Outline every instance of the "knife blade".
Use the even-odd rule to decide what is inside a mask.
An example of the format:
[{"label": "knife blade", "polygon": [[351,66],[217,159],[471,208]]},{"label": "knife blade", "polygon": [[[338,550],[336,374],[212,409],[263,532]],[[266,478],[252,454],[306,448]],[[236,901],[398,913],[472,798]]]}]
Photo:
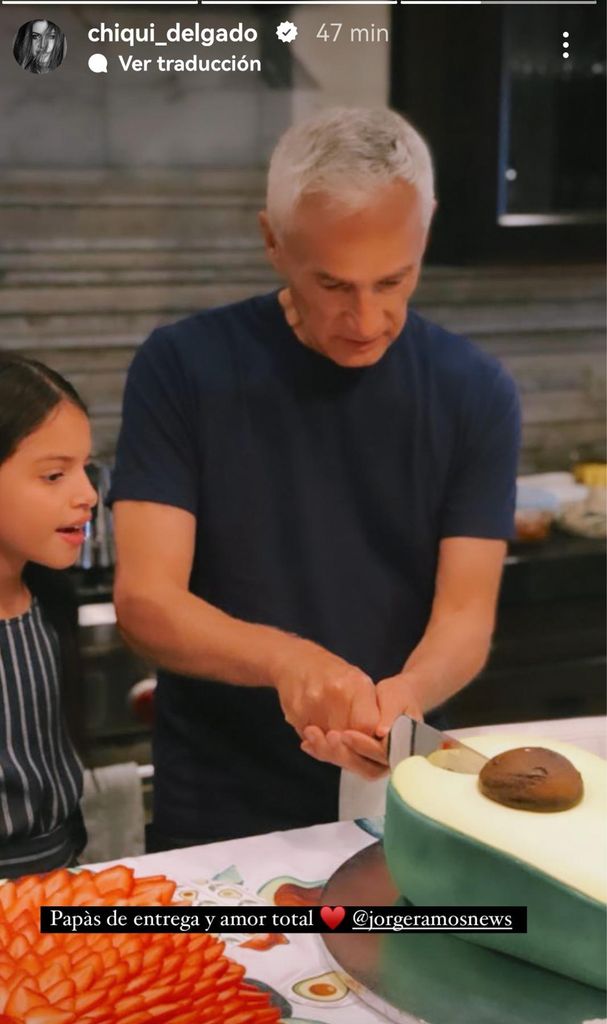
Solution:
[{"label": "knife blade", "polygon": [[417,721],[404,714],[396,718],[389,735],[388,749],[389,765],[392,771],[400,761],[414,755],[426,756],[433,764],[446,770],[468,774],[477,774],[487,762],[488,758],[446,733],[439,731],[426,723]]}]

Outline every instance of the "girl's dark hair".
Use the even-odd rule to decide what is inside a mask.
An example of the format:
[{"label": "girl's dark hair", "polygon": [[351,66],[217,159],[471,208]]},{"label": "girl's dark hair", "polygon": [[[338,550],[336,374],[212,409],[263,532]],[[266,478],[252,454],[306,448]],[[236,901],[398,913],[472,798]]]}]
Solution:
[{"label": "girl's dark hair", "polygon": [[58,637],[61,664],[60,683],[62,712],[71,738],[81,756],[86,756],[86,742],[84,724],[85,698],[81,659],[78,644],[78,600],[72,583],[65,571],[55,570],[30,561],[25,567],[23,578],[32,595],[36,597],[46,620],[54,629]]},{"label": "girl's dark hair", "polygon": [[[33,27],[36,21],[30,21],[21,25],[16,34],[13,46],[13,54],[18,63],[25,69],[31,72],[38,73],[38,60],[33,51]],[[44,71],[56,69],[63,61],[65,54],[65,34],[55,23],[45,19],[35,19],[39,21],[46,21],[50,29],[54,30],[55,38],[52,52],[49,61],[44,67]]]},{"label": "girl's dark hair", "polygon": [[[68,401],[87,414],[86,406],[72,385],[59,374],[42,363],[12,354],[0,353],[0,465],[13,454],[21,441],[38,428],[54,408],[64,401]],[[55,629],[59,642],[61,662],[61,686],[63,711],[73,740],[80,752],[84,754],[84,693],[77,641],[78,610],[77,599],[69,578],[65,572],[34,563],[27,563],[24,573],[24,580],[30,591],[38,600],[47,620]]]},{"label": "girl's dark hair", "polygon": [[86,406],[72,385],[59,374],[42,363],[13,354],[0,353],[0,465],[13,454],[20,442],[39,427],[53,409],[62,401],[68,401],[88,415]]}]

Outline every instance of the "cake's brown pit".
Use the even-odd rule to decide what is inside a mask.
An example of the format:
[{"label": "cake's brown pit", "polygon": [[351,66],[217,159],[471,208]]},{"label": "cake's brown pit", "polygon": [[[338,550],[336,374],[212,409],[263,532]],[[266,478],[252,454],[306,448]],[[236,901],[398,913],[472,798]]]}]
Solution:
[{"label": "cake's brown pit", "polygon": [[479,773],[479,788],[487,798],[510,807],[539,812],[550,812],[566,810],[576,805],[583,797],[583,782],[580,774],[566,757],[543,747],[524,747],[507,751],[491,758]]}]

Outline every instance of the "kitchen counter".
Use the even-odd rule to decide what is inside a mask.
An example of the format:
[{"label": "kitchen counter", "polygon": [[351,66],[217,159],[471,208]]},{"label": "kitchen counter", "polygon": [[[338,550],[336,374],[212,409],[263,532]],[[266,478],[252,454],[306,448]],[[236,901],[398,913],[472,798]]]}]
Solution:
[{"label": "kitchen counter", "polygon": [[604,564],[607,547],[606,541],[574,536],[554,528],[546,541],[534,543],[510,543],[507,556],[500,599],[501,606],[530,601],[570,597],[604,596],[605,590]]}]

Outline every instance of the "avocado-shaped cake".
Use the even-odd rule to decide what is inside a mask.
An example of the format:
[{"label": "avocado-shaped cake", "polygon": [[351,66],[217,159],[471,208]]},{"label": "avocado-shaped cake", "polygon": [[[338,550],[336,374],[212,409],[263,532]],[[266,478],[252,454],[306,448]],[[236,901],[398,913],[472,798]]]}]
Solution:
[{"label": "avocado-shaped cake", "polygon": [[568,744],[526,736],[488,735],[466,739],[466,743],[491,759],[480,775],[462,774],[439,767],[426,757],[414,756],[402,761],[393,772],[388,788],[384,840],[387,867],[401,894],[415,906],[527,906],[527,933],[457,933],[459,937],[537,964],[590,985],[606,987],[607,820],[607,765],[602,758]]}]

